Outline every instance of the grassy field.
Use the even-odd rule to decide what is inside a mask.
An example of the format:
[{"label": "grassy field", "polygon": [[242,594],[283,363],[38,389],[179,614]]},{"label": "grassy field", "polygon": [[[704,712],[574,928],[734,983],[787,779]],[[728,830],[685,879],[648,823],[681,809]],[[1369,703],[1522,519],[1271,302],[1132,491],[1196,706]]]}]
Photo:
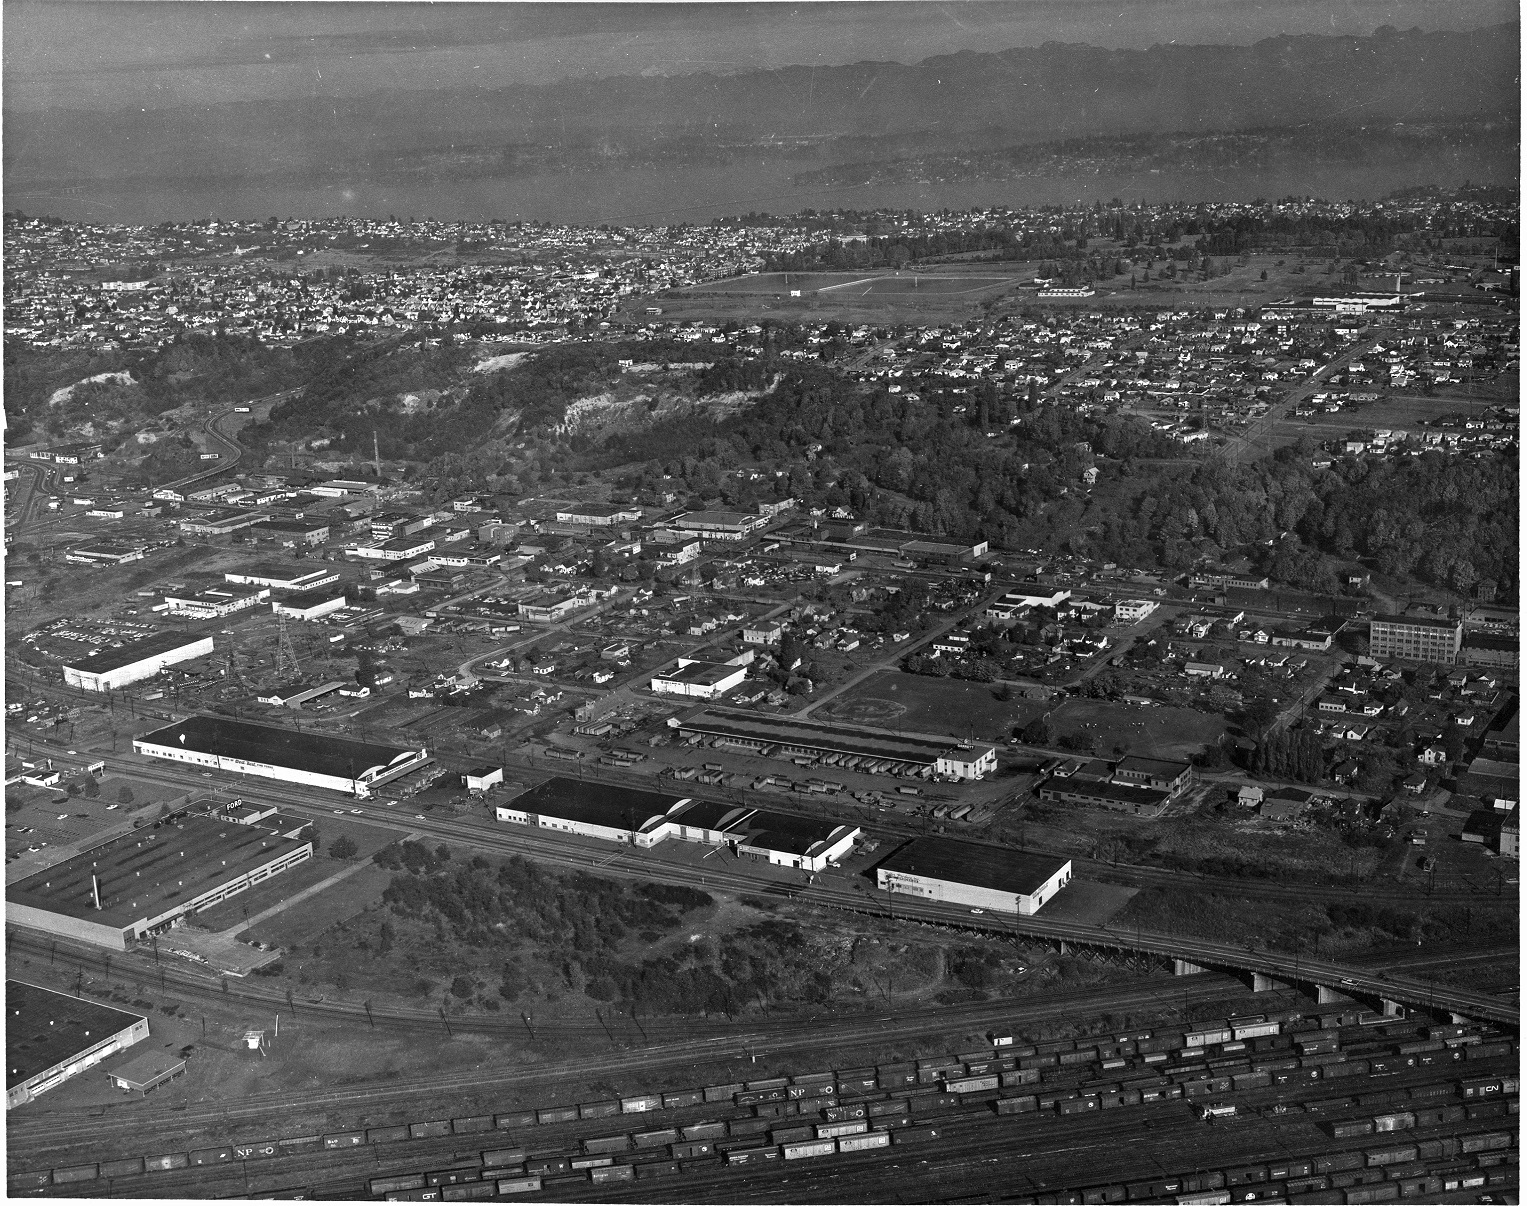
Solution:
[{"label": "grassy field", "polygon": [[1224,717],[1189,709],[1158,707],[1145,708],[1108,701],[1074,699],[1065,701],[1051,713],[1049,719],[1056,736],[1076,735],[1092,740],[1095,752],[1102,756],[1115,756],[1117,752],[1162,758],[1186,759],[1199,752],[1206,743],[1217,742],[1226,729]]},{"label": "grassy field", "polygon": [[987,740],[1006,740],[1015,726],[1021,726],[1044,711],[1044,704],[1015,696],[1010,702],[999,699],[997,686],[890,671],[879,673],[815,711],[814,717],[899,730]]}]

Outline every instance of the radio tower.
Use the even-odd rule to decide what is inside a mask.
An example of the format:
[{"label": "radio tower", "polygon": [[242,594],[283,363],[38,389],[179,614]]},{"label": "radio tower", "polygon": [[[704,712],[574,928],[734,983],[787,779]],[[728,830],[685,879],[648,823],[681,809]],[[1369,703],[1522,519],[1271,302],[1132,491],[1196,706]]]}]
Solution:
[{"label": "radio tower", "polygon": [[300,677],[300,666],[291,637],[287,629],[287,616],[283,613],[278,618],[278,645],[275,672],[278,681]]}]

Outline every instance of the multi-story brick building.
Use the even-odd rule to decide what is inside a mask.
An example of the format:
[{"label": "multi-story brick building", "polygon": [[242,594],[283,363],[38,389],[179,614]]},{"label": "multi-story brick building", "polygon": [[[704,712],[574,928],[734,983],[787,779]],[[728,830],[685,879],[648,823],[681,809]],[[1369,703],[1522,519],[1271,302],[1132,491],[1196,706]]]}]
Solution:
[{"label": "multi-story brick building", "polygon": [[1451,665],[1457,663],[1462,644],[1462,625],[1460,621],[1438,618],[1386,616],[1376,616],[1370,623],[1370,656],[1429,662]]}]

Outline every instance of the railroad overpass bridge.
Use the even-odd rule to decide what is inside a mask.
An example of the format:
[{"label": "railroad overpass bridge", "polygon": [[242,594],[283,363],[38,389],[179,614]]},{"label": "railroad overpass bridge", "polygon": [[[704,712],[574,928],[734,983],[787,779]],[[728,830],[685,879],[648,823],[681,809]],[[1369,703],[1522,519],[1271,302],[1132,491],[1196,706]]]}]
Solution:
[{"label": "railroad overpass bridge", "polygon": [[1385,1013],[1399,1013],[1403,1006],[1515,1026],[1519,1025],[1519,1005],[1494,994],[1427,981],[1395,973],[1304,957],[1297,952],[1274,951],[1104,925],[1091,926],[1027,917],[1017,919],[1012,929],[1021,935],[1056,942],[1063,951],[1090,948],[1147,955],[1170,960],[1178,975],[1218,969],[1249,976],[1258,991],[1282,985],[1314,990],[1319,1001],[1328,1002],[1340,996],[1376,1001]]}]

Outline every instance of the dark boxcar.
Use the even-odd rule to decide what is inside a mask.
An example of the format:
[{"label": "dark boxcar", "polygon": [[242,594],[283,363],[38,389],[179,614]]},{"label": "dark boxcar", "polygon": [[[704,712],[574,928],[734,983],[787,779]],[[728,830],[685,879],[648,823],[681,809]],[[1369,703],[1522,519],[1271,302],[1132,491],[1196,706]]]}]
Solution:
[{"label": "dark boxcar", "polygon": [[488,1115],[454,1118],[451,1123],[452,1133],[458,1134],[477,1133],[493,1129],[493,1117]]},{"label": "dark boxcar", "polygon": [[382,1127],[368,1128],[366,1132],[366,1141],[370,1144],[387,1143],[407,1140],[410,1136],[409,1126],[404,1124]]},{"label": "dark boxcar", "polygon": [[415,1139],[446,1136],[451,1133],[451,1123],[450,1119],[444,1119],[410,1124],[409,1128],[410,1138]]}]

